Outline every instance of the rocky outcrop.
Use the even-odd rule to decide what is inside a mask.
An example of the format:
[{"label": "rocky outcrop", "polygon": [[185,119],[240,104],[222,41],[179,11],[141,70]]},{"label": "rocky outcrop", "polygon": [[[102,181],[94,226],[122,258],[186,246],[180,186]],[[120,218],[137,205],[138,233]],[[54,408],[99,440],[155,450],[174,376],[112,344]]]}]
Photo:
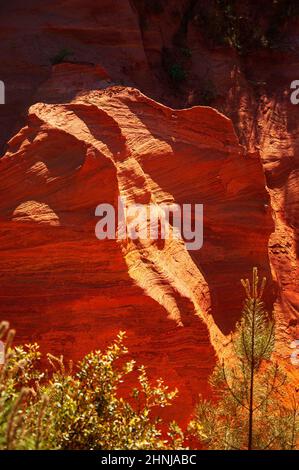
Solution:
[{"label": "rocky outcrop", "polygon": [[[0,295],[2,314],[17,327],[19,340],[35,340],[41,343],[42,349],[77,359],[90,350],[104,346],[121,330],[127,330],[130,353],[149,368],[151,377],[164,375],[170,385],[179,387],[180,392],[176,410],[179,419],[185,419],[191,411],[199,391],[207,392],[207,377],[213,367],[216,353],[223,354],[239,312],[243,295],[239,279],[250,272],[252,265],[259,266],[263,274],[268,274],[267,242],[273,228],[262,171],[258,160],[245,155],[237,139],[230,120],[211,108],[198,107],[182,110],[173,110],[148,98],[133,88],[111,87],[105,90],[89,92],[66,104],[36,104],[29,109],[28,123],[9,143],[9,150],[0,161],[0,228],[1,232]],[[95,235],[95,207],[101,203],[117,204],[118,195],[124,196],[127,204],[152,204],[158,209],[161,203],[204,204],[204,243],[202,249],[188,252],[183,241],[178,239],[162,240],[98,240]]]},{"label": "rocky outcrop", "polygon": [[[8,150],[0,162],[0,302],[1,314],[18,329],[18,340],[39,340],[43,349],[77,359],[91,349],[104,346],[122,329],[128,331],[128,344],[132,354],[148,366],[151,377],[163,375],[170,384],[180,389],[175,418],[184,419],[192,409],[198,391],[207,393],[207,377],[214,363],[215,355],[228,355],[230,333],[239,317],[243,294],[239,281],[255,265],[268,277],[267,306],[275,311],[277,322],[277,354],[289,362],[290,342],[298,337],[299,288],[298,279],[298,131],[299,106],[290,104],[290,82],[298,78],[298,17],[290,14],[283,41],[276,47],[256,47],[241,54],[227,44],[215,44],[208,36],[220,32],[201,16],[208,14],[211,2],[188,0],[155,1],[137,0],[85,0],[51,1],[51,8],[38,0],[23,2],[14,0],[1,5],[1,76],[6,88],[6,104],[0,106],[0,146]],[[138,202],[146,204],[178,203],[204,203],[204,244],[201,250],[188,252],[182,241],[97,240],[95,236],[95,207],[102,202],[116,203],[119,195],[125,196],[129,205]],[[272,21],[272,1],[260,25],[259,5],[250,1],[256,32]],[[246,2],[238,2],[239,8],[246,8]],[[220,111],[197,105],[208,104]]]}]

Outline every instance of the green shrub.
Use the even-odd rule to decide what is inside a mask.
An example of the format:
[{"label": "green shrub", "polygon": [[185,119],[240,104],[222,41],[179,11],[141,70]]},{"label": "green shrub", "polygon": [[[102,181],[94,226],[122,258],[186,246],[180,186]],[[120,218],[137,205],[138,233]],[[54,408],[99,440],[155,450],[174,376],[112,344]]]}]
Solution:
[{"label": "green shrub", "polygon": [[[140,449],[183,449],[185,436],[175,421],[168,426],[156,417],[158,409],[171,405],[177,394],[177,390],[170,391],[161,378],[151,385],[143,365],[137,369],[134,360],[124,361],[128,351],[124,344],[125,333],[121,332],[116,339],[104,352],[96,351],[85,356],[74,369],[71,362],[67,366],[62,358],[47,354],[50,371],[40,368],[41,356],[37,344],[12,347],[14,335],[7,322],[1,322],[0,327],[0,338],[5,344],[5,364],[0,367],[0,450],[29,449],[103,450]],[[286,375],[272,357],[275,339],[274,321],[265,311],[262,299],[265,279],[260,286],[256,268],[254,268],[252,281],[242,281],[246,294],[242,316],[232,340],[233,352],[230,362],[219,361],[210,379],[214,401],[202,399],[199,403],[189,426],[189,432],[210,449],[295,449],[299,429],[298,416],[298,404],[294,393],[289,407],[290,398]],[[138,377],[138,385],[131,389],[131,396],[125,400],[121,395],[120,385],[135,371]],[[165,433],[161,430],[162,423]]]},{"label": "green shrub", "polygon": [[152,418],[153,410],[170,405],[177,393],[176,389],[171,392],[160,378],[154,385],[150,384],[144,367],[138,368],[138,378],[139,386],[133,389],[129,401],[119,395],[119,386],[136,367],[134,361],[123,362],[119,360],[129,352],[123,343],[124,333],[120,333],[111,346],[104,352],[97,351],[89,354],[78,364],[77,370],[73,372],[71,364],[66,368],[62,357],[58,358],[48,354],[48,359],[52,372],[40,372],[39,365],[41,355],[36,344],[23,346],[11,347],[13,333],[6,323],[2,323],[0,329],[2,339],[6,334],[6,361],[0,372],[0,449],[164,449],[179,448],[183,446],[184,436],[176,423],[171,423],[166,438],[162,437],[159,418]]}]

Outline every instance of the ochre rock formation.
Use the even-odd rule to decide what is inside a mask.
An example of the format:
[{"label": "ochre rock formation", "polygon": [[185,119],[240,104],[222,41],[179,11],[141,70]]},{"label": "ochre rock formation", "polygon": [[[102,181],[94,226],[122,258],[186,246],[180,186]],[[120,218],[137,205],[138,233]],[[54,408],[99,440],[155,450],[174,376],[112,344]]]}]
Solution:
[{"label": "ochre rock formation", "polygon": [[[210,24],[198,21],[211,2],[191,0],[152,1],[142,0],[53,0],[50,4],[36,0],[12,0],[1,5],[1,75],[6,91],[6,104],[0,106],[0,147],[8,151],[0,161],[0,308],[3,319],[9,319],[18,332],[17,341],[40,341],[43,350],[77,359],[92,349],[105,346],[121,329],[127,331],[129,351],[139,362],[148,365],[150,377],[163,376],[171,386],[177,386],[181,392],[174,410],[165,412],[183,421],[190,413],[199,391],[207,393],[207,378],[217,356],[229,355],[230,333],[239,317],[243,296],[239,278],[249,275],[254,264],[268,279],[266,303],[269,310],[274,309],[277,321],[277,354],[295,371],[289,360],[291,341],[299,338],[298,214],[299,188],[298,178],[299,106],[290,104],[290,83],[298,78],[298,16],[292,15],[283,29],[284,38],[276,48],[258,47],[241,54],[227,44],[217,45],[207,39]],[[204,203],[204,244],[201,250],[188,252],[183,243],[177,240],[162,242],[97,240],[94,232],[96,223],[95,208],[101,201],[116,204],[121,193],[128,203]],[[271,22],[274,3],[266,0],[263,17],[258,2],[249,2],[255,31]],[[181,83],[174,83],[168,71],[177,63],[182,64],[187,76]],[[222,112],[198,105],[207,103]],[[237,2],[241,12],[246,2]]]},{"label": "ochre rock formation", "polygon": [[[291,54],[281,53],[276,63],[264,54],[257,54],[254,58],[248,59],[247,67],[251,70],[253,80],[264,84],[257,98],[244,82],[244,77],[240,76],[239,96],[234,108],[239,108],[239,116],[236,120],[236,127],[244,137],[244,141],[249,153],[256,155],[260,158],[264,170],[266,186],[270,199],[274,229],[270,237],[268,248],[272,277],[277,287],[277,293],[274,309],[277,321],[277,351],[281,357],[285,357],[289,363],[290,342],[299,338],[299,265],[298,261],[299,245],[299,172],[299,105],[292,104],[290,98],[290,85],[296,76],[299,61]],[[290,365],[294,373],[296,368]]]},{"label": "ochre rock formation", "polygon": [[[230,120],[212,108],[202,107],[174,110],[158,103],[132,88],[111,87],[104,90],[85,93],[67,104],[50,104],[38,103],[30,108],[27,125],[10,141],[7,153],[0,161],[0,227],[1,233],[0,286],[1,314],[16,327],[19,341],[38,340],[43,350],[77,359],[92,349],[102,348],[115,337],[120,329],[128,333],[127,343],[133,357],[147,366],[151,378],[164,376],[170,386],[180,388],[174,415],[181,422],[191,414],[198,392],[207,393],[207,378],[215,362],[215,353],[224,356],[231,332],[240,314],[243,295],[240,278],[249,274],[253,265],[258,266],[262,274],[269,275],[267,244],[273,226],[262,169],[258,159],[247,155],[239,144]],[[163,203],[192,204],[201,203],[204,207],[204,243],[200,250],[188,252],[183,241],[175,239],[165,240],[98,240],[95,235],[95,207],[101,203],[117,204],[118,195],[124,196],[128,206],[135,203],[159,205]]]}]

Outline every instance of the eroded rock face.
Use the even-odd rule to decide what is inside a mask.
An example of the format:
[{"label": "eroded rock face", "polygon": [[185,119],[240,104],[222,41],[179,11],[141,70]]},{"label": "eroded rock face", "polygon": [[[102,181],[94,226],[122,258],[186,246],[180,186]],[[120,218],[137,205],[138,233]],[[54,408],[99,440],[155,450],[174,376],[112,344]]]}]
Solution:
[{"label": "eroded rock face", "polygon": [[[290,103],[290,83],[298,77],[298,17],[291,15],[285,28],[283,48],[264,48],[240,55],[232,48],[207,41],[208,24],[197,21],[210,2],[175,0],[166,2],[138,0],[76,0],[44,2],[37,0],[15,0],[1,4],[1,79],[6,85],[6,105],[0,107],[0,147],[5,147],[8,139],[27,123],[11,140],[5,157],[0,160],[0,222],[1,244],[0,275],[0,313],[18,329],[18,340],[38,340],[45,350],[77,359],[90,350],[107,344],[121,328],[127,331],[130,350],[139,361],[148,365],[151,377],[162,375],[180,391],[175,417],[182,420],[188,415],[199,391],[207,392],[206,379],[214,363],[214,354],[227,355],[230,332],[239,316],[243,295],[239,279],[249,274],[254,264],[268,277],[267,302],[270,311],[274,305],[277,322],[277,353],[288,362],[290,341],[298,338],[299,287],[298,280],[298,137],[299,107]],[[115,203],[121,193],[129,204],[140,202],[158,205],[164,202],[204,203],[204,245],[201,250],[187,252],[182,242],[118,242],[114,240],[98,241],[95,237],[95,208],[101,201]],[[186,72],[186,80],[176,83],[169,73],[178,62]],[[234,133],[231,122],[210,108],[191,107],[203,103],[212,105],[231,118],[238,137]],[[134,89],[108,88],[113,84],[133,85],[157,101],[152,101]],[[273,5],[269,3],[265,20],[270,24]],[[175,111],[156,102],[162,102],[175,108],[191,108]],[[37,102],[54,104],[38,104],[32,107],[27,121],[27,108]],[[259,15],[260,6],[250,2]],[[88,92],[106,88],[104,92]]]},{"label": "eroded rock face", "polygon": [[[199,392],[207,393],[207,378],[215,362],[215,354],[225,356],[231,332],[240,313],[243,295],[239,280],[250,273],[252,266],[259,266],[261,274],[269,276],[267,245],[273,226],[262,168],[258,159],[245,154],[236,137],[231,121],[212,108],[202,107],[174,110],[160,104],[132,88],[112,87],[83,94],[67,104],[36,104],[30,108],[27,125],[9,142],[9,150],[0,161],[0,220],[1,242],[0,275],[0,299],[2,315],[16,327],[19,341],[39,341],[43,349],[77,359],[92,349],[104,347],[121,330],[127,330],[130,353],[148,367],[151,378],[164,376],[169,385],[179,387],[180,393],[175,409],[169,414],[182,422],[189,416]],[[127,204],[152,204],[158,208],[161,203],[204,204],[204,243],[202,249],[188,252],[182,240],[98,240],[95,235],[95,207],[101,203],[117,204],[118,195],[125,197]],[[270,285],[268,302],[274,299]]]},{"label": "eroded rock face", "polygon": [[[278,51],[275,62],[271,56],[264,52],[257,53],[252,57],[246,59],[246,67],[250,72],[250,77],[253,83],[257,84],[254,89],[249,87],[244,75],[240,73],[238,77],[238,91],[233,108],[238,110],[238,116],[234,119],[236,128],[249,152],[256,155],[260,158],[264,170],[266,187],[270,197],[270,203],[274,225],[274,229],[269,239],[269,257],[273,279],[277,285],[277,293],[274,309],[277,321],[277,352],[281,359],[286,357],[289,364],[290,342],[299,338],[299,327],[298,320],[299,310],[298,233],[299,215],[298,211],[299,203],[299,105],[292,104],[290,97],[290,85],[297,75],[298,67],[298,60],[296,55],[288,50],[283,53]],[[298,22],[289,31],[289,40],[295,51],[298,43]],[[294,372],[296,367],[291,366]]]}]

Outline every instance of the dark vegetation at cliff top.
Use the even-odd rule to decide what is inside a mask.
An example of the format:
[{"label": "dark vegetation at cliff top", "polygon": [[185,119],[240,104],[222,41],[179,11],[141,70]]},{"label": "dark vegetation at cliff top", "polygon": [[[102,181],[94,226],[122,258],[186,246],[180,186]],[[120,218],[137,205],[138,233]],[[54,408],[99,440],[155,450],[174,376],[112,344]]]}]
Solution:
[{"label": "dark vegetation at cliff top", "polygon": [[[185,1],[180,4],[171,0],[132,0],[139,15],[141,33],[147,30],[152,25],[162,29],[160,22],[168,18],[172,20],[173,25],[178,24],[171,43],[163,44],[161,52],[161,68],[171,89],[172,88],[175,95],[188,86],[188,79],[195,80],[192,62],[192,48],[205,46],[210,52],[220,50],[234,51],[237,57],[235,61],[241,61],[255,53],[264,51],[271,55],[276,53],[293,52],[294,46],[289,36],[289,27],[291,23],[299,14],[299,3],[295,0],[265,0],[261,2],[249,0],[193,0]],[[200,79],[198,83],[198,104],[207,105],[214,105],[218,93],[212,78],[207,75],[206,79]],[[191,44],[188,35],[191,26],[198,32],[198,42]]]}]

